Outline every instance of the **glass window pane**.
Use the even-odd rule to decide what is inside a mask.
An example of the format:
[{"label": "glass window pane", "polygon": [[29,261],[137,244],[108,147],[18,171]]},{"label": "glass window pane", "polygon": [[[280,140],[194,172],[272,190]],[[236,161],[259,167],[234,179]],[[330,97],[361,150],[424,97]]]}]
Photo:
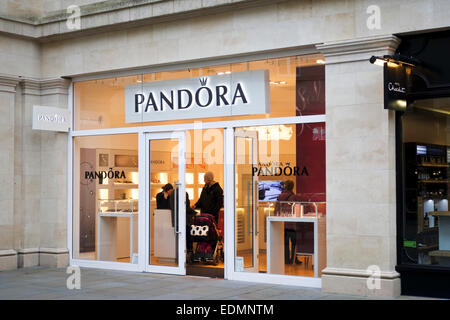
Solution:
[{"label": "glass window pane", "polygon": [[183,119],[167,121],[161,121],[138,123],[125,123],[125,87],[129,85],[188,78],[235,73],[257,70],[268,70],[270,83],[270,100],[271,110],[269,114],[248,115],[240,116],[227,116],[198,119],[205,122],[276,117],[307,115],[325,113],[324,105],[325,93],[324,88],[325,74],[323,64],[316,62],[324,59],[320,54],[278,58],[205,67],[155,73],[78,82],[74,83],[74,130],[83,130],[101,128],[114,128],[147,125],[166,125],[186,123],[192,123],[194,119]]},{"label": "glass window pane", "polygon": [[109,135],[74,138],[73,214],[73,254],[75,259],[81,259],[133,263],[138,264],[138,204],[139,188],[137,159],[138,151],[138,139],[136,134],[127,134],[125,135]]},{"label": "glass window pane", "polygon": [[236,183],[235,196],[236,201],[235,214],[235,271],[244,272],[256,272],[314,277],[319,276],[326,265],[326,205],[325,176],[325,123],[313,123],[308,124],[261,126],[240,128],[235,130],[235,149],[236,153],[235,164]]},{"label": "glass window pane", "polygon": [[449,133],[448,126],[450,118],[448,111],[448,98],[417,100],[412,106],[402,117],[403,155],[404,153],[403,168],[404,182],[403,245],[401,252],[402,263],[428,265],[450,266],[450,216],[448,206],[449,149]]}]

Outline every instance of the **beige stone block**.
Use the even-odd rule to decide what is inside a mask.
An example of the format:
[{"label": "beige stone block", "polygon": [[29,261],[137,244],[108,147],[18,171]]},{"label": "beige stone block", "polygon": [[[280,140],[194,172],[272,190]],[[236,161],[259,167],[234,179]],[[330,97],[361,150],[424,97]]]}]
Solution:
[{"label": "beige stone block", "polygon": [[3,152],[1,153],[0,154],[0,175],[3,174],[10,174],[11,170],[12,160],[12,156],[10,152]]},{"label": "beige stone block", "polygon": [[17,269],[18,265],[17,255],[14,250],[9,250],[11,251],[10,255],[9,253],[2,253],[0,250],[0,271],[4,271]]},{"label": "beige stone block", "polygon": [[356,105],[356,95],[354,91],[356,86],[356,79],[355,75],[351,73],[345,74],[331,74],[326,71],[326,81],[325,79],[326,87],[325,86],[326,94],[327,108],[335,106],[352,105]]},{"label": "beige stone block", "polygon": [[395,177],[395,170],[390,170],[327,170],[327,202],[338,203],[390,203],[390,192],[394,191],[390,182],[391,177]]},{"label": "beige stone block", "polygon": [[333,293],[355,295],[373,297],[384,297],[389,298],[398,297],[401,292],[401,284],[399,278],[391,279],[380,279],[380,289],[369,289],[367,285],[367,277],[356,277],[333,275],[322,275],[322,292],[327,293]]},{"label": "beige stone block", "polygon": [[66,150],[67,148],[67,133],[53,132],[41,132],[41,150],[44,152],[50,152],[60,150]]},{"label": "beige stone block", "polygon": [[19,251],[18,256],[18,268],[25,268],[29,267],[38,266],[39,264],[39,252],[38,250],[35,252],[23,252],[23,253]]},{"label": "beige stone block", "polygon": [[312,13],[313,1],[311,0],[304,1],[292,1],[282,2],[277,5],[277,21],[299,20],[312,17]]},{"label": "beige stone block", "polygon": [[356,103],[359,104],[376,103],[383,104],[384,100],[383,73],[382,68],[377,68],[370,72],[357,72],[355,75],[355,85]]},{"label": "beige stone block", "polygon": [[354,0],[342,0],[338,2],[330,0],[314,0],[313,2],[312,15],[322,17],[328,15],[347,13],[350,13],[354,11]]},{"label": "beige stone block", "polygon": [[[192,37],[191,30],[191,24],[186,25],[186,21],[181,20],[179,21],[170,22],[163,24],[157,24],[153,26],[152,34],[152,38],[155,44],[164,45],[164,41],[168,39],[174,40],[183,39],[189,39]],[[207,33],[210,31],[206,29],[207,30],[203,30],[203,33]]]},{"label": "beige stone block", "polygon": [[[231,0],[202,0],[202,7],[211,7],[224,5],[232,3],[231,2]],[[182,1],[177,1],[180,2]]]},{"label": "beige stone block", "polygon": [[385,141],[384,143],[387,145],[388,134],[387,127],[382,125],[387,117],[388,110],[383,109],[383,104],[362,104],[360,105],[350,105],[327,108],[327,138],[332,139],[347,139],[365,137],[369,138],[378,135],[384,136],[380,140]]},{"label": "beige stone block", "polygon": [[67,253],[60,253],[56,254],[52,253],[43,253],[41,252],[39,257],[41,266],[51,267],[62,268],[67,267],[69,264],[69,254]]},{"label": "beige stone block", "polygon": [[185,12],[201,9],[202,7],[202,0],[194,0],[184,1],[177,0],[173,1],[173,9],[174,13]]},{"label": "beige stone block", "polygon": [[101,13],[93,15],[87,16],[83,16],[81,19],[81,28],[84,29],[88,29],[98,27],[103,25],[107,25],[109,22],[109,13],[105,12],[107,13]]},{"label": "beige stone block", "polygon": [[199,17],[190,19],[190,22],[188,26],[186,26],[190,33],[189,36],[220,32],[225,32],[233,29],[233,13],[225,13],[210,15],[201,16]]},{"label": "beige stone block", "polygon": [[355,258],[357,258],[358,242],[358,237],[351,235],[338,235],[330,234],[328,230],[329,220],[330,218],[327,214],[327,240],[326,244],[327,252],[327,267],[346,268],[356,268],[357,264]]},{"label": "beige stone block", "polygon": [[329,41],[336,39],[350,39],[355,37],[355,32],[354,17],[354,13],[352,12],[350,13],[335,13],[328,15],[324,17],[324,28],[322,31],[322,38],[324,42]]},{"label": "beige stone block", "polygon": [[38,174],[32,175],[22,175],[23,187],[23,192],[22,196],[26,196],[26,197],[31,199],[35,199],[40,197],[41,187],[41,177],[39,173]]},{"label": "beige stone block", "polygon": [[277,20],[277,10],[276,3],[272,5],[244,9],[234,12],[233,17],[233,29],[237,31],[243,31],[251,29],[268,28],[273,28],[273,26]]},{"label": "beige stone block", "polygon": [[132,46],[136,48],[140,45],[143,44],[150,43],[153,39],[153,25],[143,27],[139,28],[134,28],[127,31],[126,40],[127,38],[127,47]]},{"label": "beige stone block", "polygon": [[67,171],[67,154],[58,152],[41,152],[41,162],[42,166],[41,169],[41,175],[56,175],[65,174]]},{"label": "beige stone block", "polygon": [[358,206],[353,204],[327,204],[327,221],[326,219],[327,227],[327,234],[333,235],[350,236],[355,236],[357,229],[357,218],[362,212],[358,210]]},{"label": "beige stone block", "polygon": [[127,7],[127,9],[123,9],[115,11],[110,12],[109,15],[108,20],[109,24],[115,24],[122,23],[130,21],[130,11]]},{"label": "beige stone block", "polygon": [[2,189],[0,192],[3,192],[3,194],[0,194],[0,208],[2,208],[0,212],[0,226],[12,226],[14,222],[14,218],[12,194],[12,190],[11,190],[6,194]]},{"label": "beige stone block", "polygon": [[60,247],[67,247],[67,223],[48,223],[40,222],[40,246],[43,247],[59,246]]},{"label": "beige stone block", "polygon": [[52,22],[42,25],[42,31],[41,35],[44,37],[54,35],[56,35],[60,33],[60,23],[58,22]]},{"label": "beige stone block", "polygon": [[130,20],[132,21],[139,20],[152,17],[153,15],[153,5],[148,5],[144,6],[134,7],[130,8]]},{"label": "beige stone block", "polygon": [[10,220],[13,213],[11,212],[2,211],[1,213],[0,211],[0,250],[6,250],[12,248],[14,244],[14,226],[11,224],[6,224],[2,222],[6,219]]},{"label": "beige stone block", "polygon": [[388,237],[395,234],[395,230],[393,230],[392,225],[395,225],[396,215],[395,204],[373,204],[367,205],[363,204],[359,204],[352,207],[355,213],[356,227],[356,234],[363,236],[375,236]]},{"label": "beige stone block", "polygon": [[[67,204],[66,199],[41,199],[40,212],[40,222],[47,224],[57,223],[58,224],[62,224],[66,223],[67,219]],[[44,231],[50,231],[49,229]]]},{"label": "beige stone block", "polygon": [[[158,63],[163,63],[172,61],[176,61],[179,57],[179,49],[181,46],[184,50],[188,51],[190,48],[183,46],[184,40],[177,41],[179,40],[168,39],[165,43],[156,42],[156,54],[157,52],[156,61]],[[195,41],[189,42],[188,40],[185,45],[195,46]]]},{"label": "beige stone block", "polygon": [[153,16],[157,17],[158,16],[168,15],[173,13],[174,11],[174,5],[173,1],[162,1],[164,2],[159,2],[154,4],[153,7]]},{"label": "beige stone block", "polygon": [[41,169],[41,153],[38,151],[27,151],[27,155],[28,157],[27,161],[23,162],[23,174],[26,175],[35,175],[40,173]]},{"label": "beige stone block", "polygon": [[[364,135],[359,139],[356,137],[332,138],[327,139],[327,144],[326,148],[327,152],[327,169],[332,170],[340,170],[338,169],[350,170],[354,169],[358,170],[367,169],[367,170],[378,169],[393,170],[395,167],[395,162],[389,160],[393,157],[390,153],[394,150],[390,150],[390,137],[384,136],[378,136],[374,135],[370,136]],[[343,127],[341,130],[345,130]]]}]

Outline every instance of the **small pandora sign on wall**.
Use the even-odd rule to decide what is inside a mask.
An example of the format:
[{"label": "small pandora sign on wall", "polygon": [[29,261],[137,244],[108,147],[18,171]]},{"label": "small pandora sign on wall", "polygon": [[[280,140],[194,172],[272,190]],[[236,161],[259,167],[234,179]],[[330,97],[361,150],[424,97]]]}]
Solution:
[{"label": "small pandora sign on wall", "polygon": [[269,80],[268,70],[254,70],[256,71],[243,72],[164,81],[152,82],[130,85],[125,88],[125,111],[127,123],[188,119],[270,113]]},{"label": "small pandora sign on wall", "polygon": [[33,115],[32,130],[42,130],[62,132],[68,132],[70,127],[70,114],[69,110],[55,107],[37,106],[36,104],[33,108]]}]

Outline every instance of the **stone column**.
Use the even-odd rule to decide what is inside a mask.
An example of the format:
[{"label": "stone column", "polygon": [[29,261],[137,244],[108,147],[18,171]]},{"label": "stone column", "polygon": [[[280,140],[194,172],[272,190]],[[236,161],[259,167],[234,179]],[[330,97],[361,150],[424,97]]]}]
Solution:
[{"label": "stone column", "polygon": [[16,180],[18,185],[15,194],[15,213],[18,218],[18,224],[16,224],[16,234],[17,234],[15,247],[18,252],[18,268],[40,265],[39,264],[40,228],[41,176],[41,164],[40,160],[41,148],[41,139],[39,131],[32,130],[33,105],[40,105],[40,81],[35,79],[22,79],[21,84],[21,103],[16,112]]},{"label": "stone column", "polygon": [[[41,174],[40,239],[40,265],[46,266],[63,267],[68,265],[69,261],[69,257],[67,245],[67,176],[68,172],[67,167],[67,133],[45,131],[41,131],[41,152],[40,156],[41,170]],[[41,80],[41,101],[42,105],[63,108],[68,108],[68,89],[70,81],[63,79],[52,79],[50,80]]]},{"label": "stone column", "polygon": [[0,166],[0,259],[0,271],[17,268],[17,253],[14,249],[15,229],[14,201],[15,179],[14,145],[15,125],[16,89],[19,82],[19,77],[0,75]]},{"label": "stone column", "polygon": [[[327,267],[323,270],[322,283],[322,291],[327,292],[373,296],[398,296],[400,292],[400,275],[395,271],[396,259],[396,184],[395,161],[395,116],[394,111],[383,109],[383,68],[369,63],[369,58],[373,55],[393,54],[400,41],[397,37],[389,35],[321,44],[316,47],[323,53],[326,61],[326,128],[327,138],[326,149],[327,229]],[[380,270],[380,287],[376,289],[377,282],[369,277],[368,267]]]}]

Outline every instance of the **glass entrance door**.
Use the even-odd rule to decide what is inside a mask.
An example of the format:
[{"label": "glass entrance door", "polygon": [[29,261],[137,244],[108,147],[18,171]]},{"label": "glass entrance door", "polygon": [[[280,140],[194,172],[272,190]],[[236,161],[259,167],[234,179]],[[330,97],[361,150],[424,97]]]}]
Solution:
[{"label": "glass entrance door", "polygon": [[257,196],[258,186],[257,175],[254,174],[254,168],[258,168],[258,146],[257,131],[252,131],[239,129],[235,131],[235,148],[236,202],[236,217],[235,215],[236,232],[235,247],[236,271],[258,272],[259,268],[259,234],[257,216]]},{"label": "glass entrance door", "polygon": [[151,133],[146,135],[146,159],[147,175],[146,188],[147,200],[147,230],[147,271],[178,274],[185,275],[185,228],[186,195],[184,182],[185,178],[185,132],[174,132],[172,133]]}]

